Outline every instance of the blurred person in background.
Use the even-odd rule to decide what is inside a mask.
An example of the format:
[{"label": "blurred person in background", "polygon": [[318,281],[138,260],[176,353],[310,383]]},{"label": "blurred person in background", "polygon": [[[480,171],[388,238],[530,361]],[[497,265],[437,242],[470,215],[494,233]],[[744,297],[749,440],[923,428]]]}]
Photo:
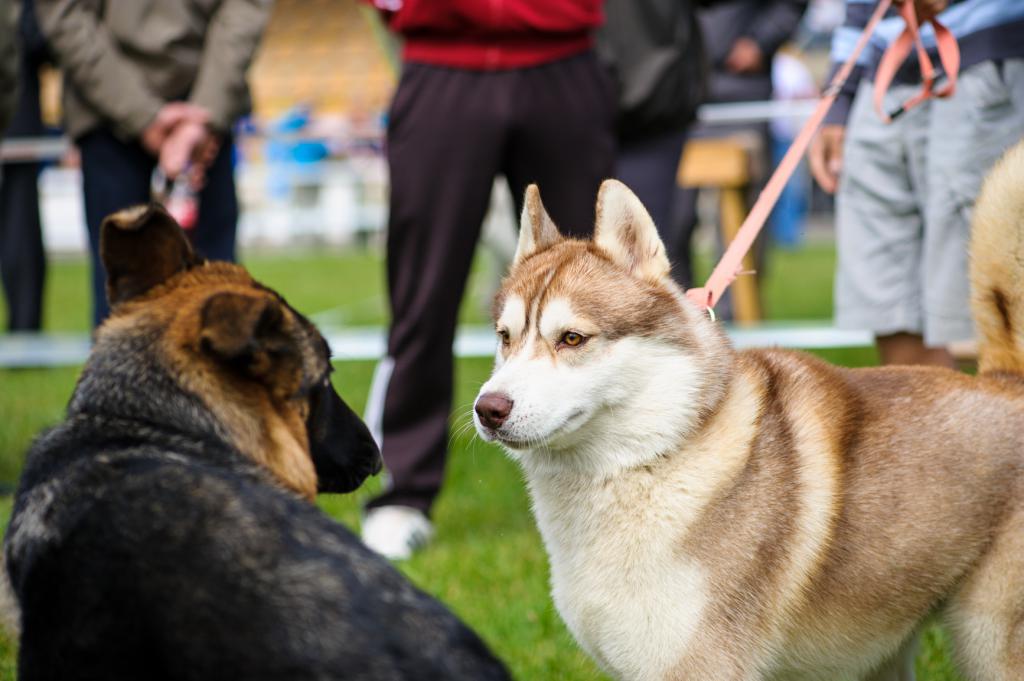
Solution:
[{"label": "blurred person in background", "polygon": [[606,21],[598,35],[599,54],[609,69],[618,94],[616,125],[618,148],[615,166],[616,177],[630,187],[647,209],[660,231],[667,227],[676,183],[676,174],[688,130],[704,97],[707,73],[703,42],[696,17],[697,5],[709,4],[709,0],[690,2],[683,0],[605,0]]},{"label": "blurred person in background", "polygon": [[[900,16],[888,17],[879,27],[812,145],[810,159],[815,178],[827,192],[836,192],[837,270],[835,285],[835,316],[838,327],[872,330],[883,364],[931,364],[954,367],[950,344],[974,338],[969,308],[967,248],[972,207],[984,176],[1002,153],[1024,135],[1024,0],[916,0],[917,12],[923,17],[937,14],[959,41],[962,63],[956,92],[951,98],[927,100],[886,125],[873,107],[873,73],[885,48],[905,26]],[[832,56],[835,68],[846,59],[875,5],[874,0],[847,0],[846,22],[834,32]],[[884,100],[885,111],[892,112],[921,90],[920,68],[913,53],[898,73]],[[926,25],[921,36],[936,62],[934,32]]]},{"label": "blurred person in background", "polygon": [[[795,248],[799,246],[806,231],[810,200],[813,189],[811,177],[806,162],[802,159],[799,166],[787,183],[769,217],[770,239],[776,247]],[[796,50],[782,49],[773,60],[772,76],[774,102],[785,102],[810,101],[818,97],[818,85],[815,77],[806,63],[804,55]],[[777,167],[781,162],[798,135],[804,121],[798,118],[787,116],[775,118],[769,122],[771,137],[771,158],[773,167]]]},{"label": "blurred person in background", "polygon": [[[41,330],[43,297],[46,263],[40,214],[38,180],[41,165],[37,160],[18,160],[4,161],[0,173],[0,268],[8,314],[7,331],[37,331]],[[15,34],[19,44],[17,96],[13,116],[3,135],[3,140],[39,137],[45,134],[41,113],[39,69],[50,60],[47,47],[38,25],[33,0],[22,0]]]},{"label": "blurred person in background", "polygon": [[429,540],[434,529],[428,516],[444,477],[453,389],[453,341],[460,302],[496,174],[505,175],[519,212],[527,184],[538,183],[546,208],[563,234],[585,237],[593,231],[595,198],[601,181],[612,175],[615,147],[613,130],[614,100],[610,79],[593,52],[593,32],[602,22],[601,0],[376,0],[390,28],[404,39],[401,79],[391,105],[386,137],[391,188],[387,243],[387,273],[391,318],[387,359],[379,365],[373,393],[383,392],[382,453],[391,478],[383,493],[367,505],[361,534],[368,545],[385,556],[402,559]]},{"label": "blurred person in background", "polygon": [[95,325],[101,322],[109,312],[104,291],[105,274],[98,257],[99,227],[104,217],[127,206],[150,201],[154,167],[173,180],[187,171],[198,194],[198,214],[189,235],[197,250],[211,259],[234,260],[238,207],[234,183],[232,124],[251,109],[246,75],[270,12],[271,0],[203,0],[195,3],[176,0],[35,0],[45,36],[64,73],[64,112],[66,131],[80,148],[86,216],[90,240]]},{"label": "blurred person in background", "polygon": [[[699,24],[707,49],[711,70],[706,100],[711,103],[766,101],[773,99],[772,65],[775,54],[792,36],[799,26],[808,4],[807,0],[730,0],[705,9],[699,13]],[[666,225],[664,236],[670,260],[673,264],[673,276],[685,289],[694,285],[691,245],[692,237],[698,223],[697,205],[698,189],[687,188],[676,192],[670,223]],[[771,138],[769,124],[765,123],[749,125],[700,125],[693,132],[693,138],[721,137],[751,130],[761,142],[764,160],[759,165],[764,169],[770,159]],[[720,310],[722,316],[729,316],[729,300],[723,299]],[[760,185],[751,188],[755,198]]]}]

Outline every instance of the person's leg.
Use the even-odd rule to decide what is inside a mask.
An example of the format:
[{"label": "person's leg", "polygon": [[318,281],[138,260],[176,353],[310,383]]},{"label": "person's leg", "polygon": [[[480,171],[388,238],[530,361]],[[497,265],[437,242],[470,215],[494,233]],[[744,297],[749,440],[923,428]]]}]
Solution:
[{"label": "person's leg", "polygon": [[929,347],[925,345],[924,337],[920,334],[906,333],[897,333],[875,337],[882,365],[898,364],[903,365],[931,365],[955,368],[956,364],[954,357],[946,347]]},{"label": "person's leg", "polygon": [[8,331],[37,331],[41,328],[42,302],[46,265],[39,208],[38,183],[39,164],[34,163],[12,163],[4,166],[0,180],[0,266],[8,311]]},{"label": "person's leg", "polygon": [[[924,232],[921,238],[920,258],[923,265],[917,274],[919,278],[917,289],[920,293],[917,299],[927,308],[928,287],[931,273],[927,255],[930,228],[927,206],[934,190],[929,175],[929,149],[928,138],[917,136],[902,151],[905,157],[907,171],[918,200],[918,212],[924,219]],[[876,344],[883,365],[925,365],[956,368],[956,361],[949,349],[944,345],[927,346],[924,333],[918,329],[913,332],[900,332],[876,336]],[[934,113],[929,107],[918,114],[918,136],[923,129],[927,135],[927,122]],[[922,309],[921,314],[923,328],[927,328],[927,309]]]},{"label": "person's leg", "polygon": [[223,139],[217,156],[207,171],[205,184],[199,195],[199,211],[195,228],[190,236],[194,247],[202,255],[212,260],[236,261],[236,232],[239,213],[234,174],[233,137],[229,134]]},{"label": "person's leg", "polygon": [[504,171],[516,203],[517,215],[521,211],[525,189],[531,182],[538,185],[544,205],[561,232],[571,236],[589,236],[593,232],[597,192],[602,181],[614,174],[615,141],[613,129],[614,99],[609,78],[592,52],[574,57],[512,73],[515,83],[513,100],[514,122],[506,148]]},{"label": "person's leg", "polygon": [[666,251],[672,267],[671,273],[674,280],[685,290],[695,286],[695,279],[692,246],[693,236],[698,225],[698,206],[699,190],[695,188],[676,188],[668,225],[659,227],[659,233],[665,243]]},{"label": "person's leg", "polygon": [[[879,121],[873,109],[870,84],[864,84],[856,97],[847,130],[843,168],[836,200],[837,270],[835,285],[835,316],[838,327],[870,330],[877,336],[884,361],[903,357],[899,352],[907,344],[897,341],[896,356],[889,352],[887,337],[920,334],[922,330],[920,258],[922,252],[924,188],[915,149],[923,149],[927,115],[926,109],[914,109],[888,127]],[[889,97],[898,100],[907,96],[907,88],[895,87],[890,90]]]},{"label": "person's leg", "polygon": [[664,234],[670,223],[674,196],[677,185],[677,173],[686,137],[686,131],[678,131],[642,140],[620,143],[615,166],[616,177],[633,191],[648,210],[664,242]]},{"label": "person's leg", "polygon": [[150,200],[150,177],[156,161],[137,144],[125,143],[106,130],[98,129],[85,135],[77,141],[81,154],[84,199],[92,265],[93,313],[93,326],[97,326],[110,314],[105,289],[106,274],[99,259],[99,247],[100,227],[104,218],[117,211],[135,204],[145,203]]},{"label": "person's leg", "polygon": [[452,346],[459,305],[501,154],[507,85],[510,74],[493,74],[407,64],[391,109],[387,146],[391,186],[387,249],[388,290],[392,316],[387,352],[394,363],[385,394],[382,421],[382,454],[390,475],[390,486],[367,506],[370,510],[386,506],[407,506],[427,513],[439,491],[444,474],[453,386]]},{"label": "person's leg", "polygon": [[[0,179],[0,268],[8,306],[8,328],[13,331],[40,330],[41,324],[43,291],[46,263],[39,207],[38,178],[40,167],[38,163],[12,163],[4,165]],[[17,106],[6,132],[7,139],[43,135],[40,108],[38,64],[34,54],[23,49],[19,63]]]}]

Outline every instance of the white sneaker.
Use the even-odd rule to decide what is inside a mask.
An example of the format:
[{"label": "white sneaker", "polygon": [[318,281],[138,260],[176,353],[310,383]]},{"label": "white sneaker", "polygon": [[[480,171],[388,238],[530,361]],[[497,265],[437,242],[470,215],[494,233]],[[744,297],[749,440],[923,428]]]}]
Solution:
[{"label": "white sneaker", "polygon": [[391,560],[402,560],[410,558],[412,553],[426,545],[433,537],[434,527],[424,513],[414,508],[396,505],[379,507],[368,510],[362,520],[362,539],[367,546],[379,554]]}]

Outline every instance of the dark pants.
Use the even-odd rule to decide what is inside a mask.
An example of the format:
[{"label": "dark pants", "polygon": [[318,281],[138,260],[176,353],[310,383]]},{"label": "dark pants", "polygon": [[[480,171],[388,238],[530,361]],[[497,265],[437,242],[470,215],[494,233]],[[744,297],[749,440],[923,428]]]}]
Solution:
[{"label": "dark pants", "polygon": [[4,165],[0,175],[0,266],[8,313],[7,329],[11,331],[38,331],[41,327],[42,303],[46,264],[39,207],[38,181],[39,163],[11,163]]},{"label": "dark pants", "polygon": [[519,209],[526,185],[536,181],[547,209],[563,233],[583,236],[593,232],[595,196],[601,181],[613,173],[612,95],[609,80],[590,53],[533,68],[488,72],[406,64],[390,113],[387,150],[391,185],[387,270],[392,319],[387,352],[394,362],[383,409],[383,455],[393,483],[371,506],[404,505],[428,511],[443,481],[453,387],[453,342],[458,310],[495,176],[504,173]]},{"label": "dark pants", "polygon": [[[0,268],[8,313],[7,328],[11,331],[38,331],[41,327],[42,308],[46,263],[39,207],[38,178],[41,165],[32,162],[4,164],[0,173]],[[23,34],[19,63],[19,77],[18,102],[11,122],[5,133],[7,139],[40,136],[45,132],[41,119],[38,72],[42,59],[25,41]],[[26,4],[23,12],[31,12],[30,4]],[[23,23],[28,15],[22,14]]]},{"label": "dark pants", "polygon": [[672,207],[677,188],[677,172],[687,136],[686,131],[677,131],[650,138],[620,144],[616,164],[616,177],[630,188],[642,202],[653,219],[668,253],[676,253],[674,240],[678,235],[671,228]]},{"label": "dark pants", "polygon": [[[77,141],[81,152],[85,210],[90,242],[94,309],[93,324],[98,325],[110,313],[105,291],[105,273],[99,259],[100,226],[105,217],[126,207],[151,201],[150,182],[156,159],[136,143],[126,143],[105,130],[99,129],[86,134]],[[235,239],[238,216],[238,206],[235,190],[231,135],[222,140],[220,152],[207,172],[206,183],[199,196],[199,212],[196,227],[188,232],[193,245],[199,253],[213,260],[235,261]]]},{"label": "dark pants", "polygon": [[674,280],[685,289],[695,286],[693,267],[692,241],[698,222],[697,204],[698,198],[698,188],[677,188],[675,201],[670,214],[671,222],[666,231],[671,233],[663,236],[666,242],[666,249],[672,264],[672,275]]}]

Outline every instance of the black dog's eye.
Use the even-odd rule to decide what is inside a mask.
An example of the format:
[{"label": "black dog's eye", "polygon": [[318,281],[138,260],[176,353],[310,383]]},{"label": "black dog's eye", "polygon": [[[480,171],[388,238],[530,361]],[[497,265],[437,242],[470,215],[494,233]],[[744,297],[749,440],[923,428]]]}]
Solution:
[{"label": "black dog's eye", "polygon": [[316,379],[299,390],[295,396],[296,398],[307,399],[312,407],[323,397],[324,392],[332,390],[332,384],[329,372],[322,375],[320,379]]}]

